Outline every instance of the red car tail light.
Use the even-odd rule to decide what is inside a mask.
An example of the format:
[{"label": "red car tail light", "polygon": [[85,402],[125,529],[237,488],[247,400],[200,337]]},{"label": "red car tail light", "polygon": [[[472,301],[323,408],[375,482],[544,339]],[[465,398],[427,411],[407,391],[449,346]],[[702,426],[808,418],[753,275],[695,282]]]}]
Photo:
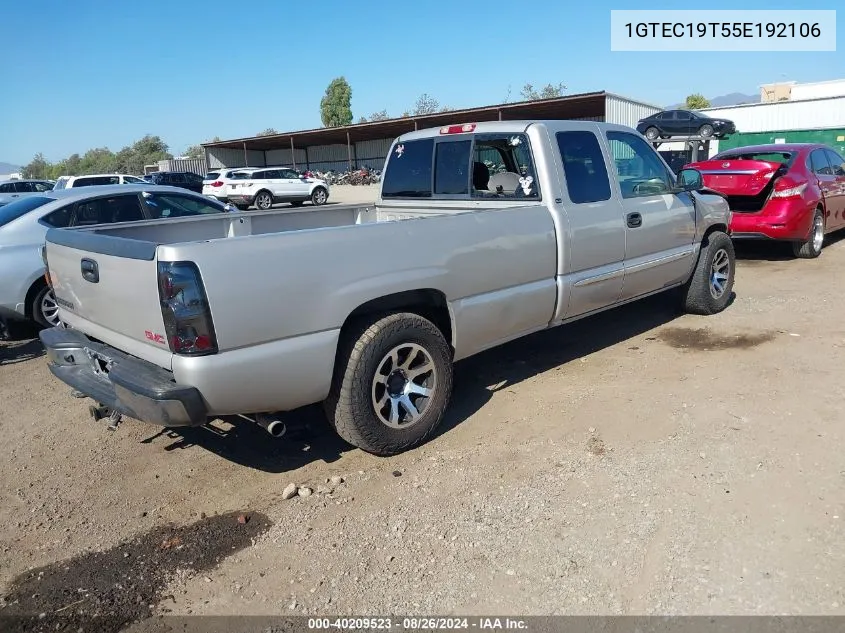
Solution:
[{"label": "red car tail light", "polygon": [[772,198],[799,198],[807,186],[806,182],[798,184],[794,182],[781,179],[775,183],[774,189],[771,195]]},{"label": "red car tail light", "polygon": [[158,268],[159,293],[163,318],[169,346],[173,353],[194,356],[199,356],[217,353],[218,349],[216,336],[206,294],[198,268],[194,262],[159,262]]},{"label": "red car tail light", "polygon": [[218,180],[211,183],[210,186],[215,187],[219,187],[224,185],[223,181]]}]

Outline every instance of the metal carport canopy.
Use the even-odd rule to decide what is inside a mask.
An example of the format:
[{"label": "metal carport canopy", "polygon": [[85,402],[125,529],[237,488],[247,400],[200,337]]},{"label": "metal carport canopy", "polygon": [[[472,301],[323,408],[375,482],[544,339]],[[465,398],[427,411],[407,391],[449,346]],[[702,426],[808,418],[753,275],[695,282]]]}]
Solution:
[{"label": "metal carport canopy", "polygon": [[201,144],[206,148],[222,148],[263,151],[286,149],[304,149],[319,145],[350,144],[356,142],[397,137],[406,132],[452,124],[499,120],[544,119],[570,119],[605,116],[605,99],[609,93],[601,91],[540,100],[503,104],[470,109],[455,110],[428,115],[414,116],[343,126],[282,133],[273,135],[241,138]]}]

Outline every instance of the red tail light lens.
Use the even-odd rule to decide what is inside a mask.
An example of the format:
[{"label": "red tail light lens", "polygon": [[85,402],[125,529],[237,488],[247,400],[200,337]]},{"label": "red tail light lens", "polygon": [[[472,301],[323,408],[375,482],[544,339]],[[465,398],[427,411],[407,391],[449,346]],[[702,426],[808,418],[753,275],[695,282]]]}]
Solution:
[{"label": "red tail light lens", "polygon": [[469,124],[446,126],[440,128],[440,134],[459,134],[472,132],[476,129],[476,124]]},{"label": "red tail light lens", "polygon": [[216,336],[206,294],[198,268],[193,262],[158,262],[158,275],[160,300],[165,329],[171,351],[176,354],[199,356],[217,353],[218,349]]},{"label": "red tail light lens", "polygon": [[217,180],[219,181],[215,181],[210,185],[213,187],[219,187],[224,185],[223,181],[221,181]]}]

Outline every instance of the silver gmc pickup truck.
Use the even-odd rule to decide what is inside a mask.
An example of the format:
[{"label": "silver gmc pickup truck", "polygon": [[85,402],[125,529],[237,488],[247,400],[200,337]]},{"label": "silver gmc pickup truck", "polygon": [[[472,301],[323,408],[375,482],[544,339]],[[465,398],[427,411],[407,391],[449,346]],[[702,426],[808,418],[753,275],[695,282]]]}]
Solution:
[{"label": "silver gmc pickup truck", "polygon": [[728,305],[736,263],[728,231],[730,212],[724,198],[705,192],[699,172],[685,169],[677,177],[640,133],[621,125],[569,121],[514,121],[456,125],[405,134],[394,141],[387,158],[379,196],[375,205],[246,212],[90,229],[50,229],[44,255],[64,327],[41,331],[51,372],[111,417],[123,415],[168,427],[203,424],[216,416],[241,415],[278,435],[284,431],[283,412],[321,401],[331,424],[345,441],[377,455],[393,455],[426,441],[437,426],[450,402],[454,362],[516,338],[663,291],[673,290],[687,311],[709,316]]}]

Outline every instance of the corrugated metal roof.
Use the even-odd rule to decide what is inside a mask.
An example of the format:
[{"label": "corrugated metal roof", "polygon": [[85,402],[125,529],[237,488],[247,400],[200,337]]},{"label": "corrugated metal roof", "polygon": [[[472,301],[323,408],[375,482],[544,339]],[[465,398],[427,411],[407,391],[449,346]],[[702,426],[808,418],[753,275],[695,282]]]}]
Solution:
[{"label": "corrugated metal roof", "polygon": [[[392,139],[410,131],[464,122],[475,122],[501,120],[546,119],[568,119],[605,117],[605,97],[611,94],[614,98],[633,103],[638,102],[610,93],[600,91],[539,100],[500,104],[413,117],[406,117],[346,126],[287,132],[269,136],[239,138],[203,144],[206,148],[227,148],[244,150],[244,143],[249,150],[266,150],[290,148],[292,139],[295,148],[302,148],[320,145],[347,144],[347,135],[351,142]],[[660,108],[646,104],[640,104],[646,107]]]}]

